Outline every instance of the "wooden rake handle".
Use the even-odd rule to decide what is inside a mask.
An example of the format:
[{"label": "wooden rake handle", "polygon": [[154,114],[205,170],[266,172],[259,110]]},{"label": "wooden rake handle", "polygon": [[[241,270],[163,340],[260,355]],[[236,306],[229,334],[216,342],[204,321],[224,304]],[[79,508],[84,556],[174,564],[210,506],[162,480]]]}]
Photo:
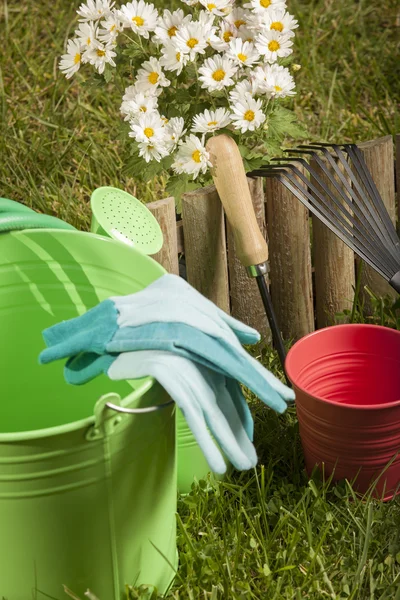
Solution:
[{"label": "wooden rake handle", "polygon": [[237,255],[243,266],[248,267],[265,263],[268,259],[268,246],[259,228],[256,218],[240,151],[234,140],[227,135],[222,134],[208,139],[207,149],[210,154],[210,159],[213,165],[212,172],[213,179],[221,201],[234,234],[236,251]]}]

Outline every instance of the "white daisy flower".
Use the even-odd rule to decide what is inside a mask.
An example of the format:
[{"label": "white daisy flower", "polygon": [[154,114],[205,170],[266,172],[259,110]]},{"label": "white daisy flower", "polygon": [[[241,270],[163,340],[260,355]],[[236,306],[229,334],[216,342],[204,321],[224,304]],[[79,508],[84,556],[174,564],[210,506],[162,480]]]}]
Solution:
[{"label": "white daisy flower", "polygon": [[234,7],[230,14],[226,17],[225,21],[233,26],[237,29],[239,29],[243,26],[247,26],[248,21],[252,13],[249,12],[240,7]]},{"label": "white daisy flower", "polygon": [[140,87],[137,82],[134,84],[129,86],[125,89],[124,94],[122,100],[124,101],[135,100],[136,96],[141,93],[146,97],[154,97],[153,91],[152,89],[146,90],[140,89]]},{"label": "white daisy flower", "polygon": [[166,42],[170,41],[176,34],[179,28],[191,21],[192,17],[191,15],[185,15],[182,9],[178,9],[171,13],[169,10],[164,10],[163,15],[159,17],[157,25],[155,29],[155,38],[157,41]]},{"label": "white daisy flower", "polygon": [[111,66],[115,67],[116,65],[113,59],[117,54],[112,50],[113,46],[103,44],[97,41],[92,47],[86,50],[82,56],[82,62],[88,62],[96,68],[99,74],[103,74],[106,64],[110,64]]},{"label": "white daisy flower", "polygon": [[235,128],[240,130],[243,133],[257,129],[265,120],[266,116],[262,111],[262,99],[255,100],[250,94],[246,94],[242,99],[236,101],[231,107],[232,111],[231,118]]},{"label": "white daisy flower", "polygon": [[248,95],[254,96],[257,91],[257,84],[249,79],[245,79],[238,82],[235,86],[230,92],[229,97],[230,103],[232,104],[243,99]]},{"label": "white daisy flower", "polygon": [[275,64],[270,65],[264,65],[255,69],[254,76],[258,84],[258,91],[265,94],[269,97],[273,97],[282,98],[295,95],[295,82],[288,68]]},{"label": "white daisy flower", "polygon": [[82,3],[76,13],[82,18],[78,21],[94,21],[98,20],[102,18],[107,18],[111,13],[115,2],[111,2],[110,0],[87,0],[87,3]]},{"label": "white daisy flower", "polygon": [[272,9],[274,10],[267,11],[263,14],[254,14],[252,18],[249,21],[248,27],[262,34],[262,29],[273,30],[288,35],[291,37],[295,35],[294,31],[292,31],[298,27],[298,21],[284,9]]},{"label": "white daisy flower", "polygon": [[188,6],[195,6],[197,5],[199,0],[181,0],[182,2]]},{"label": "white daisy flower", "polygon": [[165,126],[165,132],[166,146],[170,154],[175,149],[182,137],[186,132],[184,120],[182,117],[172,117]]},{"label": "white daisy flower", "polygon": [[229,42],[234,38],[238,37],[238,31],[233,24],[226,22],[228,21],[221,20],[219,28],[216,33],[214,37],[210,40],[210,44],[212,48],[218,51],[226,51],[229,47]]},{"label": "white daisy flower", "polygon": [[118,12],[118,17],[123,23],[125,27],[130,27],[134,33],[136,33],[147,39],[149,38],[149,32],[154,32],[158,21],[158,12],[154,5],[146,3],[144,0],[133,0],[125,5],[122,5],[120,10]]},{"label": "white daisy flower", "polygon": [[234,85],[233,77],[237,71],[238,68],[233,61],[220,55],[217,54],[205,60],[203,64],[199,69],[199,79],[202,83],[202,87],[211,92],[217,90],[221,90],[226,87]]},{"label": "white daisy flower", "polygon": [[127,100],[123,100],[120,109],[121,114],[124,115],[126,121],[134,119],[138,117],[142,113],[149,113],[153,112],[157,110],[158,102],[157,97],[153,96],[147,96],[142,93],[137,93],[134,97]]},{"label": "white daisy flower", "polygon": [[94,47],[96,43],[97,29],[96,25],[92,22],[82,22],[77,30],[75,30],[75,34],[80,41],[82,53],[86,50]]},{"label": "white daisy flower", "polygon": [[223,16],[227,15],[231,12],[233,3],[232,0],[199,0],[201,4],[207,11],[213,15],[218,16]]},{"label": "white daisy flower", "polygon": [[246,41],[254,44],[256,35],[254,31],[244,26],[242,26],[239,30],[238,35],[242,40],[246,42]]},{"label": "white daisy flower", "polygon": [[289,36],[282,34],[278,31],[272,30],[264,30],[264,32],[258,35],[256,39],[256,47],[260,54],[264,56],[266,61],[273,63],[280,57],[288,57],[293,51],[292,47],[293,45],[293,41]]},{"label": "white daisy flower", "polygon": [[110,43],[115,41],[119,33],[123,32],[123,26],[122,22],[118,19],[116,15],[113,14],[110,16],[101,23],[102,28],[100,29],[98,34],[99,40],[105,43]]},{"label": "white daisy flower", "polygon": [[168,150],[164,142],[154,142],[149,141],[145,142],[138,142],[139,152],[139,156],[143,157],[146,162],[151,162],[149,161],[155,160],[159,162],[165,157],[169,154]]},{"label": "white daisy flower", "polygon": [[263,13],[267,11],[267,10],[276,9],[286,8],[286,2],[283,0],[249,0],[251,1],[243,6],[252,10],[257,13]]},{"label": "white daisy flower", "polygon": [[206,48],[208,43],[208,38],[211,33],[211,28],[209,24],[205,25],[197,21],[192,21],[184,26],[176,32],[174,39],[177,49],[184,53],[189,55],[190,60],[195,60],[197,53],[204,54]]},{"label": "white daisy flower", "polygon": [[59,68],[68,80],[70,78],[79,70],[82,60],[81,49],[81,45],[79,40],[73,39],[69,39],[67,46],[67,53],[61,56]]},{"label": "white daisy flower", "polygon": [[184,141],[180,143],[174,163],[172,165],[172,169],[179,174],[185,173],[193,175],[193,179],[196,179],[200,172],[205,173],[212,165],[209,154],[199,138],[193,134],[189,134]]},{"label": "white daisy flower", "polygon": [[153,94],[158,95],[162,92],[161,88],[170,86],[170,82],[163,73],[160,62],[155,57],[151,57],[148,61],[144,62],[141,69],[139,69],[137,77],[137,87],[139,91],[144,92],[148,90],[153,90]]},{"label": "white daisy flower", "polygon": [[135,120],[131,121],[131,131],[129,132],[129,136],[134,138],[137,142],[150,143],[164,143],[165,137],[164,122],[157,110],[149,113],[140,113]]},{"label": "white daisy flower", "polygon": [[178,49],[176,45],[171,42],[166,42],[162,48],[162,55],[160,59],[160,64],[168,71],[175,71],[179,75],[189,60],[189,55],[184,53]]},{"label": "white daisy flower", "polygon": [[214,111],[206,110],[202,113],[197,115],[193,118],[193,122],[192,131],[200,133],[209,133],[214,132],[227,126],[231,121],[230,115],[229,111],[224,108],[218,108]]},{"label": "white daisy flower", "polygon": [[240,66],[251,66],[259,60],[260,56],[253,43],[249,42],[245,42],[240,38],[232,39],[229,45],[229,49],[226,54],[226,56],[234,61],[234,63]]}]

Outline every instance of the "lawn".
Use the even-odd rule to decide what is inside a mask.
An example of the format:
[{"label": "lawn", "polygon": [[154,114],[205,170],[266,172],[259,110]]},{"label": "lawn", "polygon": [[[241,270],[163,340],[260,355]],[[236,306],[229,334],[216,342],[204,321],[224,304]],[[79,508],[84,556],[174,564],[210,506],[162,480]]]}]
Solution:
[{"label": "lawn", "polygon": [[[179,499],[178,537],[181,564],[173,587],[166,597],[177,600],[307,599],[400,600],[400,501],[382,504],[370,499],[357,500],[348,481],[336,486],[321,482],[316,474],[310,482],[305,475],[296,419],[293,408],[281,417],[261,407],[256,399],[250,398],[254,411],[260,464],[255,472],[239,474],[210,488],[201,482],[188,496]],[[65,219],[78,228],[88,229],[90,221],[89,197],[94,187],[111,184],[127,189],[146,202],[162,197],[166,181],[160,180],[139,186],[123,172],[130,146],[120,135],[119,99],[115,92],[80,86],[80,77],[68,82],[59,74],[57,63],[70,28],[74,26],[74,14],[79,2],[37,0],[27,3],[4,0],[0,7],[0,30],[2,34],[0,66],[0,195],[23,202],[35,209]],[[383,0],[378,5],[360,0],[288,0],[289,7],[301,23],[296,38],[296,62],[302,66],[297,75],[298,93],[293,104],[300,121],[307,126],[310,140],[361,141],[400,131],[396,103],[400,97],[398,62],[399,17],[397,0]],[[377,314],[383,314],[383,323],[400,328],[399,320],[388,305],[382,312],[377,305]],[[127,590],[128,599],[143,598],[155,600],[159,597],[155,590]],[[267,354],[262,360],[276,370],[277,359]],[[94,590],[101,600],[101,590]]]}]

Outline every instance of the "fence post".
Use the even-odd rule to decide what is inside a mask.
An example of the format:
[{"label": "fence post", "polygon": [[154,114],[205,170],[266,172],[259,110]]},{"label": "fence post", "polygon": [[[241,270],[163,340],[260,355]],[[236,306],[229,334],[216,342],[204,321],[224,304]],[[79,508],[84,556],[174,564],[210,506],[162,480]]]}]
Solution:
[{"label": "fence post", "polygon": [[[318,329],[334,324],[336,313],[341,312],[345,309],[351,309],[354,295],[355,277],[355,259],[354,252],[349,248],[313,214],[312,219],[313,243],[313,259],[315,274],[316,319]],[[311,165],[329,189],[333,188],[320,166],[313,160]],[[311,177],[311,182],[324,193],[315,179]]]},{"label": "fence post", "polygon": [[266,178],[267,226],[268,230],[270,253],[270,282],[272,299],[282,332],[284,338],[297,340],[314,330],[314,318],[311,261],[310,236],[310,222],[307,209],[275,178]]},{"label": "fence post", "polygon": [[146,206],[152,213],[157,220],[162,231],[164,240],[163,246],[159,252],[151,257],[160,264],[170,273],[179,275],[178,251],[176,218],[175,205],[175,201],[173,197],[169,197],[164,199],[149,203]]},{"label": "fence post", "polygon": [[[271,338],[271,334],[265,312],[256,281],[248,276],[246,270],[241,263],[236,254],[234,235],[229,223],[227,222],[228,263],[231,305],[231,311],[233,316],[250,326],[258,330],[262,334],[263,341],[270,342]],[[265,199],[263,182],[263,178],[248,178],[248,182],[252,198],[257,221],[263,236],[266,237],[266,228]]]},{"label": "fence post", "polygon": [[230,312],[228,275],[225,228],[224,211],[218,195],[214,186],[208,187],[184,194],[182,198],[182,212],[185,246],[185,257],[188,282],[196,289],[226,312]]},{"label": "fence post", "polygon": [[[394,168],[393,137],[389,135],[370,141],[358,144],[363,153],[365,161],[392,221],[396,225],[396,208],[394,184],[395,177]],[[378,296],[384,297],[388,294],[394,298],[396,297],[396,293],[380,275],[368,265],[363,264],[362,286],[367,285],[372,292]],[[369,296],[365,294],[365,309],[370,310]]]}]

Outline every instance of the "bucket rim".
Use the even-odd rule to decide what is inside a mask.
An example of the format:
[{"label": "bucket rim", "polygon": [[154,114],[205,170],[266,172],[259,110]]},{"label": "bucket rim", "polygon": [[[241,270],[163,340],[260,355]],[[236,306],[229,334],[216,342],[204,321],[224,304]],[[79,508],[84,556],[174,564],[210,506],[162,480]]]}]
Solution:
[{"label": "bucket rim", "polygon": [[299,348],[311,338],[326,333],[326,331],[336,328],[345,329],[356,328],[365,330],[369,329],[378,330],[384,330],[389,335],[400,336],[400,331],[379,325],[356,323],[350,324],[342,324],[325,327],[304,336],[293,345],[288,352],[285,363],[285,370],[288,377],[295,389],[297,389],[315,400],[324,404],[328,404],[334,406],[351,410],[365,411],[378,410],[384,410],[400,406],[400,392],[399,399],[393,402],[389,402],[381,404],[362,405],[358,405],[345,402],[337,402],[327,399],[322,398],[311,393],[295,382],[291,372],[294,350],[299,350]]},{"label": "bucket rim", "polygon": [[[20,432],[0,433],[0,443],[18,442],[44,438],[48,438],[70,433],[75,432],[81,429],[87,429],[95,424],[95,416],[94,414],[86,418],[64,424],[47,428]],[[151,389],[157,383],[154,378],[149,376],[144,379],[140,386],[135,389],[121,400],[121,407],[126,408],[131,404],[136,401]],[[92,407],[96,405],[97,400]]]},{"label": "bucket rim", "polygon": [[[62,230],[51,228],[44,228],[42,229],[28,229],[8,232],[4,235],[10,236],[17,239],[28,235],[38,238],[42,236],[56,235],[59,238],[71,238],[76,237],[90,239],[96,239],[97,243],[124,248],[124,251],[140,257],[143,262],[151,263],[153,268],[157,269],[159,278],[167,272],[165,269],[150,256],[144,254],[135,248],[122,243],[121,241],[106,237],[90,232],[86,232],[78,230]],[[95,422],[94,414],[86,418],[53,427],[19,432],[0,432],[0,443],[6,443],[19,442],[57,436],[70,433],[93,426]],[[152,376],[144,377],[141,384],[135,389],[121,400],[121,407],[127,407],[132,403],[136,401],[156,384],[156,380]],[[94,401],[93,410],[96,403]]]}]

